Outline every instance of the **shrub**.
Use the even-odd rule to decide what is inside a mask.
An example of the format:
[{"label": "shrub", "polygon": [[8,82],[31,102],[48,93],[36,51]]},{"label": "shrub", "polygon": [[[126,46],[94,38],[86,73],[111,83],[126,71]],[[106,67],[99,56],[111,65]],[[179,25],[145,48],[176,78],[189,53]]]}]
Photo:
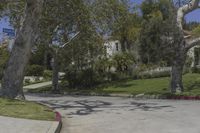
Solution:
[{"label": "shrub", "polygon": [[110,78],[110,80],[113,81],[117,81],[129,78],[128,74],[120,72],[114,72],[116,73],[111,72],[110,74],[109,72]]},{"label": "shrub", "polygon": [[130,53],[121,53],[119,54],[115,54],[112,59],[115,69],[116,68],[118,72],[122,72],[127,71],[129,67],[135,63],[135,59],[133,55]]},{"label": "shrub", "polygon": [[166,77],[170,77],[170,72],[168,71],[161,71],[161,72],[147,73],[141,73],[136,77],[139,79],[144,79],[157,78]]},{"label": "shrub", "polygon": [[43,75],[44,78],[47,79],[48,79],[52,78],[53,72],[50,70],[44,70]]},{"label": "shrub", "polygon": [[169,77],[171,74],[171,70],[168,68],[160,69],[158,69],[162,67],[151,67],[152,69],[149,68],[145,66],[146,67],[139,68],[141,67],[139,67],[133,71],[133,78],[136,79],[145,79],[154,78]]},{"label": "shrub", "polygon": [[25,79],[24,81],[25,85],[30,84],[31,83],[30,79]]},{"label": "shrub", "polygon": [[90,68],[83,70],[76,70],[75,68],[71,67],[72,68],[68,68],[68,70],[66,70],[65,80],[66,79],[68,81],[70,89],[71,88],[91,88],[99,84],[103,80],[99,74],[92,69]]},{"label": "shrub", "polygon": [[192,73],[200,73],[200,68],[198,67],[195,67],[191,68]]},{"label": "shrub", "polygon": [[43,76],[44,70],[43,66],[37,65],[29,65],[26,70],[26,76]]}]

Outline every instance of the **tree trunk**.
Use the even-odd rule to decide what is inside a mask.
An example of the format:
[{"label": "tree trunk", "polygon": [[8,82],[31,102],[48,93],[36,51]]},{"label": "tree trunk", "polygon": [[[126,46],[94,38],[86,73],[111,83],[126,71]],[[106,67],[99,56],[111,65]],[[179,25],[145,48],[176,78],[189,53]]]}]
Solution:
[{"label": "tree trunk", "polygon": [[193,39],[192,41],[188,40],[185,40],[189,37],[185,36],[184,35],[183,22],[185,15],[199,8],[199,2],[200,0],[189,0],[188,3],[178,8],[176,17],[176,21],[178,29],[182,35],[182,37],[180,37],[181,42],[175,50],[176,50],[176,54],[174,58],[174,60],[172,65],[171,82],[170,86],[171,90],[172,93],[181,92],[185,91],[184,90],[183,84],[182,81],[182,77],[183,69],[185,62],[187,54],[187,51],[194,46],[200,41],[200,38]]},{"label": "tree trunk", "polygon": [[18,96],[19,96],[24,99],[23,88],[23,84],[24,74],[25,68],[28,62],[29,58],[31,54],[31,50],[35,40],[35,36],[37,35],[37,31],[39,22],[40,15],[42,10],[43,0],[27,0],[26,3],[26,7],[24,15],[24,19],[22,20],[22,24],[17,34],[13,49],[10,56],[6,69],[4,70],[4,74],[2,82],[2,96],[10,98],[14,98]]},{"label": "tree trunk", "polygon": [[180,93],[184,91],[184,87],[182,82],[182,78],[183,70],[186,58],[186,54],[187,55],[184,51],[185,50],[178,50],[176,53],[176,55],[172,65],[171,80],[170,86],[172,94],[173,93]]},{"label": "tree trunk", "polygon": [[56,51],[53,56],[53,67],[52,65],[53,69],[52,82],[53,86],[52,87],[52,92],[55,93],[59,93],[60,92],[59,87],[59,74],[58,59],[58,55],[57,51]]}]

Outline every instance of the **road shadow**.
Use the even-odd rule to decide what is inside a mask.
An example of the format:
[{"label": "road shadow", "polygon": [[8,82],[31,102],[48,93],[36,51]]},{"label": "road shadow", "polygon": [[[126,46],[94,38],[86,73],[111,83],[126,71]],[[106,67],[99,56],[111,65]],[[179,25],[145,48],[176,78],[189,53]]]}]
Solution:
[{"label": "road shadow", "polygon": [[71,110],[72,108],[73,112],[72,112],[67,115],[88,115],[92,113],[95,113],[103,111],[103,108],[108,108],[113,104],[109,102],[106,102],[98,100],[94,101],[90,100],[85,100],[69,101],[62,101],[62,102],[55,100],[52,100],[48,101],[39,101],[44,104],[49,105],[53,108],[56,109]]},{"label": "road shadow", "polygon": [[159,105],[156,103],[148,103],[136,102],[132,102],[130,103],[136,107],[132,109],[130,109],[131,111],[138,110],[138,109],[144,111],[153,111],[160,110],[166,108],[176,108],[170,105]]},{"label": "road shadow", "polygon": [[76,97],[78,99],[72,100],[45,100],[39,101],[39,102],[50,106],[55,109],[68,110],[69,113],[66,115],[79,116],[88,115],[96,113],[105,112],[111,112],[109,113],[118,112],[118,113],[122,110],[126,111],[130,111],[134,113],[134,111],[158,111],[167,108],[169,109],[176,108],[170,105],[166,105],[155,102],[151,102],[151,103],[147,101],[148,102],[137,101],[135,100],[117,104],[119,103],[113,102],[106,100],[108,101],[102,100],[91,100],[87,98],[79,98],[82,100],[80,100]]}]

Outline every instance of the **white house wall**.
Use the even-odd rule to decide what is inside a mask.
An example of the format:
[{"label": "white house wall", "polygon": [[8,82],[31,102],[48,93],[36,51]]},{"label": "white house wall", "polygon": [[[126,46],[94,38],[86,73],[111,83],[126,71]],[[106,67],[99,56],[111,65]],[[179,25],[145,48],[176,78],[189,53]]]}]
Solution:
[{"label": "white house wall", "polygon": [[194,52],[195,48],[200,47],[200,46],[197,46],[192,48],[188,51],[188,56],[193,59],[192,66],[193,67],[194,67],[195,55],[195,50]]},{"label": "white house wall", "polygon": [[[121,52],[121,48],[122,50],[121,45],[119,41],[107,41],[104,45],[106,48],[106,53],[108,57],[110,57],[117,53]],[[118,48],[117,50],[117,46],[118,44]]]}]

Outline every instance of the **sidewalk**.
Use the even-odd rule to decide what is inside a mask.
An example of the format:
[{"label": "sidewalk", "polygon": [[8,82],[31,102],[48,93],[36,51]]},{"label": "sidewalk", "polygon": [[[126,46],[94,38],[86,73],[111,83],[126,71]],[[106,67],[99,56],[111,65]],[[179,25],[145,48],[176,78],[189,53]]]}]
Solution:
[{"label": "sidewalk", "polygon": [[0,116],[0,133],[55,133],[57,126],[60,123],[56,121],[42,121],[34,120],[20,119],[16,118],[4,117]]},{"label": "sidewalk", "polygon": [[[52,85],[52,81],[48,81],[48,82],[37,83],[35,84],[29,85],[22,87],[25,89],[35,89],[48,86]],[[0,84],[0,89],[1,87],[1,82]]]},{"label": "sidewalk", "polygon": [[25,86],[22,88],[27,89],[35,89],[48,86],[52,85],[52,81],[47,81],[49,82],[44,82],[31,85]]}]

